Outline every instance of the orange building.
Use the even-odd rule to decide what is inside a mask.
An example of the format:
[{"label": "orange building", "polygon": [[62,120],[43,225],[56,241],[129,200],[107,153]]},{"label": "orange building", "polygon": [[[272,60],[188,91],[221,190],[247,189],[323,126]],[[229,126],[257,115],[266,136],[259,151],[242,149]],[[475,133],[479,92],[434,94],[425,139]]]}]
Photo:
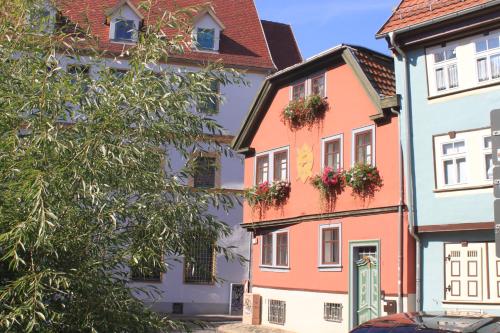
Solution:
[{"label": "orange building", "polygon": [[414,243],[408,231],[404,200],[399,134],[399,100],[396,95],[393,62],[391,58],[365,48],[347,45],[340,45],[299,64],[281,71],[267,78],[233,144],[235,150],[245,155],[245,185],[247,189],[243,227],[253,234],[251,254],[251,293],[261,295],[262,324],[280,327],[299,332],[344,332],[366,320],[389,313],[413,310],[415,293]]}]

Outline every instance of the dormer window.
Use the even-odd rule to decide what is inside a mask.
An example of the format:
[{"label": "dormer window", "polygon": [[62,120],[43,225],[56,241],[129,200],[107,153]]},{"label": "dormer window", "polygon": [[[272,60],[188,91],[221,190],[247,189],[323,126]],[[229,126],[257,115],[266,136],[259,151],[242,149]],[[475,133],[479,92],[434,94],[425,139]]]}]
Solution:
[{"label": "dormer window", "polygon": [[125,43],[135,43],[138,39],[138,34],[141,22],[144,19],[142,15],[134,5],[128,0],[122,0],[114,7],[107,11],[107,22],[110,26],[109,33],[109,37],[111,41]]},{"label": "dormer window", "polygon": [[115,33],[114,40],[119,41],[136,41],[137,39],[137,30],[136,23],[132,20],[117,20],[115,23]]},{"label": "dormer window", "polygon": [[194,19],[194,28],[192,33],[193,43],[193,49],[201,51],[215,52],[219,51],[219,45],[221,33],[225,28],[221,21],[216,16],[213,8],[209,7],[200,12]]},{"label": "dormer window", "polygon": [[215,44],[215,29],[197,28],[197,36],[196,40],[197,44],[197,48],[203,50],[214,50]]}]

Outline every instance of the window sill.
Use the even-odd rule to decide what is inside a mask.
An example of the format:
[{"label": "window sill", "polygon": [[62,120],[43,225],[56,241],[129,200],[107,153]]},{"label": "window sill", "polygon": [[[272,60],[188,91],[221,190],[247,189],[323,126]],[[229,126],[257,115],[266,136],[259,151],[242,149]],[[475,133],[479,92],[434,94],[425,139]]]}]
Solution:
[{"label": "window sill", "polygon": [[318,270],[321,272],[341,272],[343,267],[342,265],[320,265],[322,266],[318,266]]},{"label": "window sill", "polygon": [[203,49],[193,48],[193,51],[202,53],[219,54],[219,50],[211,49]]},{"label": "window sill", "polygon": [[436,193],[444,193],[448,192],[465,191],[471,190],[486,189],[491,188],[494,186],[491,184],[484,184],[486,185],[468,186],[462,186],[458,187],[446,188],[434,189],[433,192]]},{"label": "window sill", "polygon": [[476,90],[490,87],[499,85],[500,81],[497,80],[497,81],[479,85],[472,87],[463,89],[455,88],[452,90],[438,94],[433,94],[435,95],[428,96],[428,100],[433,100],[457,94]]},{"label": "window sill", "polygon": [[261,264],[260,268],[262,272],[278,272],[285,273],[290,271],[290,267],[286,267],[270,266],[262,266]]},{"label": "window sill", "polygon": [[110,42],[113,43],[118,44],[135,45],[137,44],[137,41],[133,40],[121,40],[111,39]]},{"label": "window sill", "polygon": [[500,303],[499,302],[489,301],[464,301],[459,301],[443,300],[442,302],[443,304],[458,305],[500,305]]}]

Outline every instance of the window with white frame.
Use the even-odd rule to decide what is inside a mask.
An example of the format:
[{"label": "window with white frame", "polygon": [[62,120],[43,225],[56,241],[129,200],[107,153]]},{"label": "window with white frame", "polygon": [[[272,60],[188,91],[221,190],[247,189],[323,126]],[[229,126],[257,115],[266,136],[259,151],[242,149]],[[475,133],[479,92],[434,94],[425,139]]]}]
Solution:
[{"label": "window with white frame", "polygon": [[493,168],[490,129],[484,128],[463,131],[437,135],[433,137],[434,144],[436,183],[436,189],[441,190],[452,189],[482,187],[491,185],[492,173]]},{"label": "window with white frame", "polygon": [[256,185],[261,184],[265,182],[276,181],[288,181],[289,177],[289,151],[288,147],[278,149],[268,152],[259,154],[256,156],[255,171],[255,181]]},{"label": "window with white frame", "polygon": [[305,88],[306,84],[305,81],[303,82],[301,82],[292,86],[292,99],[295,100],[299,100],[305,98]]},{"label": "window with white frame", "polygon": [[370,126],[354,130],[352,134],[352,164],[358,164],[375,165],[375,126]]},{"label": "window with white frame", "polygon": [[341,224],[330,224],[328,225],[321,225],[319,232],[319,268],[341,268]]},{"label": "window with white frame", "polygon": [[444,175],[444,185],[452,185],[465,184],[467,181],[467,169],[466,146],[464,140],[458,140],[456,141],[448,142],[442,144],[441,153]]},{"label": "window with white frame", "polygon": [[322,140],[322,168],[329,167],[333,169],[334,171],[339,172],[343,167],[343,135],[337,135],[323,139]]},{"label": "window with white frame", "polygon": [[267,267],[280,268],[289,268],[289,234],[288,230],[279,230],[281,231],[270,232],[266,234],[262,235],[261,250],[261,266]]},{"label": "window with white frame", "polygon": [[197,48],[201,50],[214,50],[215,46],[215,29],[203,28],[197,28],[196,33],[196,40]]},{"label": "window with white frame", "polygon": [[493,178],[493,170],[492,149],[492,140],[491,136],[488,136],[483,138],[484,159],[485,163],[485,169],[484,167],[485,175],[487,180],[492,180]]},{"label": "window with white frame", "polygon": [[500,41],[498,35],[493,35],[475,41],[476,64],[477,74],[477,80],[480,82],[497,79],[500,78]]},{"label": "window with white frame", "polygon": [[324,98],[326,97],[326,73],[316,74],[296,83],[291,86],[291,100],[297,100],[302,99],[310,95],[318,95]]},{"label": "window with white frame", "polygon": [[449,47],[440,49],[434,52],[434,68],[436,87],[437,91],[442,91],[459,87],[457,58],[456,51],[456,47]]}]

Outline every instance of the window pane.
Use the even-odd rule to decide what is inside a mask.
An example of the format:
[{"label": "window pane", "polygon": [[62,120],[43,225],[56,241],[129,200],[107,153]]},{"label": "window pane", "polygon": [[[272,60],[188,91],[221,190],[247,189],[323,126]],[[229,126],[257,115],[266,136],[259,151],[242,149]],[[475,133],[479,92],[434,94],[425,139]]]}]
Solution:
[{"label": "window pane", "polygon": [[133,39],[135,28],[136,30],[135,24],[133,20],[120,20],[115,23],[115,39],[120,40],[131,40]]},{"label": "window pane", "polygon": [[301,99],[305,97],[305,83],[300,83],[300,84],[293,86],[293,91],[292,95],[293,100],[297,100]]},{"label": "window pane", "polygon": [[325,143],[325,155],[324,166],[333,168],[336,171],[340,170],[340,140],[334,140]]},{"label": "window pane", "polygon": [[497,48],[500,46],[499,43],[499,38],[497,37],[492,38],[488,39],[488,49],[492,49]]},{"label": "window pane", "polygon": [[257,158],[257,163],[256,178],[257,184],[260,184],[264,182],[269,181],[269,159],[268,155],[264,155],[266,156],[261,156]]},{"label": "window pane", "polygon": [[288,173],[287,175],[288,169],[288,155],[286,151],[282,152],[276,153],[274,155],[274,180],[277,181],[282,180],[286,181],[288,178]]},{"label": "window pane", "polygon": [[435,63],[437,63],[441,62],[445,60],[445,55],[443,51],[439,51],[439,52],[434,53],[434,59]]},{"label": "window pane", "polygon": [[455,64],[448,66],[448,76],[449,88],[453,88],[458,87],[459,83],[458,82],[458,68],[456,64]]},{"label": "window pane", "polygon": [[465,142],[463,141],[459,141],[454,143],[455,152],[458,153],[465,153]]},{"label": "window pane", "polygon": [[449,160],[448,161],[444,161],[444,181],[446,185],[450,185],[454,184],[453,177],[453,161]]},{"label": "window pane", "polygon": [[484,148],[487,149],[491,149],[492,147],[492,138],[490,137],[485,137],[484,140]]},{"label": "window pane", "polygon": [[210,50],[214,49],[215,41],[214,43],[215,35],[215,30],[213,29],[208,29],[198,28],[197,33],[197,43],[199,48],[201,49],[205,49]]},{"label": "window pane", "polygon": [[356,134],[355,138],[356,146],[356,158],[355,162],[359,164],[372,164],[372,146],[371,142],[372,138],[372,130],[362,133]]},{"label": "window pane", "polygon": [[493,79],[498,78],[500,77],[500,54],[496,54],[498,55],[492,55],[490,58],[491,76]]},{"label": "window pane", "polygon": [[216,167],[216,159],[213,157],[199,157],[196,161],[196,168],[195,173],[193,179],[195,188],[214,188],[216,184],[215,185]]},{"label": "window pane", "polygon": [[443,68],[438,68],[440,69],[436,69],[436,87],[438,91],[444,90],[446,89],[445,72]]},{"label": "window pane", "polygon": [[339,259],[339,232],[338,228],[330,228],[326,229],[323,229],[322,234],[322,264],[334,264],[338,263]]},{"label": "window pane", "polygon": [[486,58],[482,58],[477,60],[477,64],[478,80],[480,81],[484,81],[489,79],[487,65],[487,60]]},{"label": "window pane", "polygon": [[446,155],[452,154],[454,152],[453,147],[453,143],[447,143],[449,144],[444,144],[443,147],[443,154]]},{"label": "window pane", "polygon": [[322,97],[325,97],[325,79],[324,75],[321,75],[321,76],[314,78],[311,80],[312,90],[312,94],[319,95]]},{"label": "window pane", "polygon": [[461,158],[456,160],[457,167],[456,165],[457,171],[457,180],[456,178],[457,183],[466,183],[467,179],[466,164],[466,159],[464,158]]},{"label": "window pane", "polygon": [[262,237],[262,264],[265,265],[272,265],[272,255],[273,257],[272,250],[273,248],[272,243],[273,235],[271,234],[267,234]]},{"label": "window pane", "polygon": [[280,233],[276,234],[277,251],[276,258],[276,265],[279,266],[288,266],[288,233]]},{"label": "window pane", "polygon": [[475,42],[476,52],[481,52],[487,50],[487,44],[485,40],[481,40],[483,41],[479,41]]},{"label": "window pane", "polygon": [[489,179],[493,179],[493,167],[492,158],[492,154],[488,154],[486,155],[485,156],[486,174],[486,178]]},{"label": "window pane", "polygon": [[455,59],[456,57],[456,48],[452,48],[454,49],[450,49],[446,50],[446,59],[448,60]]},{"label": "window pane", "polygon": [[[209,284],[213,283],[214,277],[215,251],[213,239],[198,239],[191,244],[190,249],[189,258],[186,258],[184,264],[184,278],[186,283],[205,284]],[[188,260],[192,258],[192,261]]]}]

